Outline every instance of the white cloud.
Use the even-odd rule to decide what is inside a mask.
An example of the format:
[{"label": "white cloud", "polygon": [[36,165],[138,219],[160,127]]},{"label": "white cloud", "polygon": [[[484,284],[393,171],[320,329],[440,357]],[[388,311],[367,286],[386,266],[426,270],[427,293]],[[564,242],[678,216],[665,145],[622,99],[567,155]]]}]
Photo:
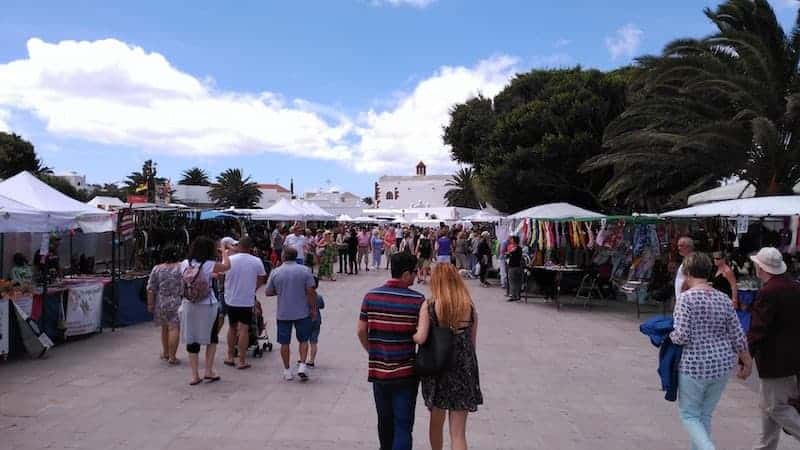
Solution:
[{"label": "white cloud", "polygon": [[28,111],[44,122],[49,132],[57,135],[81,138],[93,142],[119,144],[152,151],[198,155],[217,155],[267,151],[305,155],[322,159],[346,159],[350,157],[348,149],[340,144],[354,126],[343,118],[329,122],[307,102],[300,100],[287,101],[272,92],[244,93],[217,91],[202,81],[173,67],[162,55],[112,39],[89,42],[63,41],[53,45],[34,38],[28,41],[28,58],[0,65],[0,107]]},{"label": "white cloud", "polygon": [[351,117],[332,107],[301,99],[288,100],[273,92],[248,93],[216,90],[207,80],[180,71],[163,56],[117,40],[48,43],[35,38],[28,41],[28,57],[0,65],[0,128],[6,127],[16,112],[28,114],[42,121],[50,135],[56,138],[78,138],[89,142],[128,147],[154,153],[199,156],[219,156],[267,152],[336,161],[362,172],[385,173],[408,173],[417,160],[424,159],[434,173],[455,168],[441,138],[443,126],[447,124],[451,107],[480,93],[495,96],[515,73],[516,59],[503,55],[487,59],[471,67],[442,67],[405,92],[395,93],[392,102]]},{"label": "white cloud", "polygon": [[516,59],[504,54],[482,61],[472,68],[443,66],[432,76],[420,82],[413,91],[400,101],[394,109],[381,112],[371,110],[362,115],[357,133],[360,139],[355,148],[353,164],[356,170],[364,172],[393,173],[407,173],[417,160],[423,160],[428,165],[430,173],[447,173],[457,166],[450,159],[449,149],[442,142],[443,127],[449,122],[449,112],[452,106],[478,95],[493,97],[504,87],[515,72]]},{"label": "white cloud", "polygon": [[644,32],[633,24],[627,24],[616,31],[614,36],[608,36],[605,40],[605,44],[611,56],[612,60],[616,60],[622,57],[630,58],[634,56],[640,47],[644,34]]},{"label": "white cloud", "polygon": [[7,122],[8,119],[10,114],[6,111],[2,110],[0,110],[0,132],[8,132],[12,131],[10,126]]},{"label": "white cloud", "polygon": [[371,3],[376,6],[387,6],[385,5],[396,7],[405,6],[409,6],[422,9],[436,2],[438,0],[372,0]]}]

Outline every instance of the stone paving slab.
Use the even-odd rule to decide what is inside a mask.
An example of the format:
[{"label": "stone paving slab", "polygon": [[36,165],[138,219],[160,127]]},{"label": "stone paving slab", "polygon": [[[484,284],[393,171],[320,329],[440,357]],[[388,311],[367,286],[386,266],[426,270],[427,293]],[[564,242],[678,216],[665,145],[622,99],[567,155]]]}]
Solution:
[{"label": "stone paving slab", "polygon": [[[388,277],[384,270],[322,283],[321,290],[326,299],[317,368],[308,384],[282,381],[280,359],[277,351],[251,361],[253,368],[241,372],[222,365],[222,352],[216,355],[221,382],[188,387],[188,366],[171,367],[159,360],[158,330],[150,324],[138,325],[58,346],[43,360],[19,359],[0,364],[0,450],[55,449],[348,449],[377,449],[374,407],[366,377],[366,358],[354,334],[362,294]],[[568,306],[558,312],[549,304],[508,304],[498,288],[482,288],[469,281],[480,317],[478,353],[485,404],[468,422],[468,439],[472,449],[637,449],[670,450],[689,447],[677,414],[676,404],[664,401],[655,372],[657,352],[640,332],[632,308]],[[759,430],[756,383],[730,382],[714,418],[715,438],[718,448],[727,450],[750,449]],[[415,431],[415,448],[427,448],[427,412],[419,398]],[[263,299],[267,319],[274,318],[274,299]],[[780,450],[800,449],[799,443],[783,438]],[[274,337],[274,326],[269,319],[268,333]]]}]

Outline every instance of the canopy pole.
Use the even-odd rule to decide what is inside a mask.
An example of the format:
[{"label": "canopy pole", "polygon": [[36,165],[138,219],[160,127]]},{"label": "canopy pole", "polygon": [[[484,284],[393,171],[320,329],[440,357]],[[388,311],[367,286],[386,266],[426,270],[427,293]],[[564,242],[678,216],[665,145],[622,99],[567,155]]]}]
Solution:
[{"label": "canopy pole", "polygon": [[3,279],[4,269],[4,233],[0,233],[0,279]]},{"label": "canopy pole", "polygon": [[111,284],[110,301],[112,312],[111,317],[112,331],[116,331],[118,304],[116,297],[116,255],[115,257],[116,249],[116,232],[112,230],[111,233]]}]

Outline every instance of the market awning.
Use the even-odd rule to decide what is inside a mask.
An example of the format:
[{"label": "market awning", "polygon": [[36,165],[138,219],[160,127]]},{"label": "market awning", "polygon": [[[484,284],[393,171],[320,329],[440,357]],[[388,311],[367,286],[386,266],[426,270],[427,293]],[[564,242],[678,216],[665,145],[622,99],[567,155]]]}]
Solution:
[{"label": "market awning", "polygon": [[36,210],[21,203],[0,195],[0,233],[21,232],[46,232],[69,227],[73,222],[72,217],[45,213]]},{"label": "market awning", "polygon": [[[61,193],[40,180],[28,172],[24,171],[0,183],[0,195],[23,205],[42,214],[48,215],[52,218],[69,219],[69,224],[60,224],[55,228],[65,227],[74,228],[80,228],[87,233],[113,231],[113,215],[73,199]],[[25,231],[33,231],[29,229]]]},{"label": "market awning", "polygon": [[709,203],[663,213],[660,217],[673,218],[716,217],[763,217],[778,216],[783,217],[787,216],[800,215],[800,196],[774,196],[770,197],[760,197],[731,200]]},{"label": "market awning", "polygon": [[482,210],[474,214],[464,217],[463,220],[479,223],[496,223],[500,221],[504,217],[497,215],[491,214],[487,212]]},{"label": "market awning", "polygon": [[509,219],[526,219],[549,220],[593,219],[600,219],[606,216],[602,214],[581,208],[568,203],[551,203],[537,206],[524,210],[508,216]]}]

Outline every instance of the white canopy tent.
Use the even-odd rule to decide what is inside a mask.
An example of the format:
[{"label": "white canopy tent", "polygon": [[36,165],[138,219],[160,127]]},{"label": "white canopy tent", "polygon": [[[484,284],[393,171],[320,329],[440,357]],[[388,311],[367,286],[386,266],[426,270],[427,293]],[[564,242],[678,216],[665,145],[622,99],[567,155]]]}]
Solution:
[{"label": "white canopy tent", "polygon": [[19,232],[23,233],[32,232],[48,232],[57,229],[68,228],[73,221],[71,217],[51,214],[43,213],[21,203],[6,197],[0,196],[0,233],[8,233]]},{"label": "white canopy tent", "polygon": [[115,197],[101,196],[96,196],[86,204],[88,205],[97,208],[109,209],[113,207],[116,208],[123,208],[127,205],[119,199]]},{"label": "white canopy tent", "polygon": [[360,223],[377,224],[381,222],[380,220],[375,218],[364,216],[360,216],[355,218],[351,219],[351,222],[358,223]]},{"label": "white canopy tent", "polygon": [[230,212],[248,215],[255,220],[305,221],[331,221],[336,220],[336,216],[326,211],[317,205],[307,202],[296,200],[281,199],[267,209],[231,209],[226,211]]},{"label": "white canopy tent", "polygon": [[507,217],[509,219],[526,219],[549,220],[589,219],[600,219],[606,216],[602,214],[581,208],[568,203],[550,203],[536,206],[513,214]]},{"label": "white canopy tent", "polygon": [[661,214],[661,217],[674,218],[719,217],[778,217],[800,215],[800,196],[790,196],[757,197],[708,203]]},{"label": "white canopy tent", "polygon": [[500,222],[503,218],[502,216],[492,214],[484,210],[482,210],[474,214],[465,217],[461,220],[472,222],[481,223],[496,223]]},{"label": "white canopy tent", "polygon": [[[46,184],[28,172],[24,171],[0,183],[0,196],[13,200],[40,214],[49,216],[54,226],[46,231],[51,231],[55,228],[80,228],[87,233],[95,233],[113,231],[113,215],[73,199],[59,192]],[[27,228],[26,232],[36,231]]]},{"label": "white canopy tent", "polygon": [[336,221],[341,222],[350,222],[353,220],[350,216],[346,214],[342,214],[336,218]]}]

